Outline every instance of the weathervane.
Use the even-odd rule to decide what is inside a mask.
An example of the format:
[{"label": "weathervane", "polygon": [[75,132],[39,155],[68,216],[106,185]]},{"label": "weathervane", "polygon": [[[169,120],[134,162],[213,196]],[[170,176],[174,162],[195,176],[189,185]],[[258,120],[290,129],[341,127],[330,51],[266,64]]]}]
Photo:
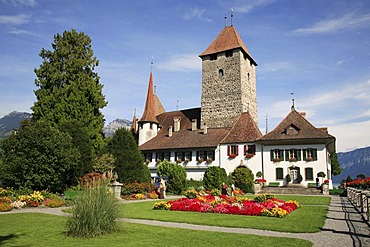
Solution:
[{"label": "weathervane", "polygon": [[227,12],[225,10],[225,17],[224,15],[225,23],[225,27],[227,27]]},{"label": "weathervane", "polygon": [[176,112],[178,110],[178,106],[179,100],[177,100],[176,107]]},{"label": "weathervane", "polygon": [[291,93],[292,97],[292,105],[291,109],[293,110],[295,108],[294,103],[294,93],[293,92]]}]

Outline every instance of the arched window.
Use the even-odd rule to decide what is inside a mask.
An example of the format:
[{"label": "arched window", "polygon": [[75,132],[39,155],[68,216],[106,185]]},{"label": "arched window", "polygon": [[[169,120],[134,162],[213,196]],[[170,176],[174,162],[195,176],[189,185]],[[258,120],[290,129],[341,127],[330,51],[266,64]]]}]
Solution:
[{"label": "arched window", "polygon": [[219,76],[224,76],[224,70],[223,69],[219,69]]}]

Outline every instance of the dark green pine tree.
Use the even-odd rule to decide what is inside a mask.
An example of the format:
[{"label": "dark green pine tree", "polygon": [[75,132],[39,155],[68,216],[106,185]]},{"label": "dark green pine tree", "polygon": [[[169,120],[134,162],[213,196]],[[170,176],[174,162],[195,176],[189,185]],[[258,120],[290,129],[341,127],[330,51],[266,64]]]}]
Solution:
[{"label": "dark green pine tree", "polygon": [[44,60],[39,68],[35,70],[36,76],[35,83],[38,88],[35,92],[37,100],[32,108],[33,112],[33,119],[37,121],[42,120],[56,127],[60,123],[74,121],[81,122],[86,128],[96,151],[103,142],[102,130],[104,125],[103,115],[100,110],[107,105],[105,98],[102,92],[103,85],[99,83],[99,77],[94,70],[98,64],[98,60],[94,55],[91,46],[91,41],[90,37],[82,33],[73,30],[65,32],[61,35],[56,33],[52,47],[53,51],[42,49],[39,56]]},{"label": "dark green pine tree", "polygon": [[115,160],[115,166],[114,171],[116,171],[118,175],[118,180],[121,182],[150,182],[150,173],[148,167],[144,163],[144,158],[139,150],[136,142],[132,133],[128,130],[124,128],[119,128],[115,133],[110,140],[107,147],[108,152],[114,156]]},{"label": "dark green pine tree", "polygon": [[336,176],[342,173],[343,170],[339,163],[337,153],[332,153],[330,157],[331,158],[332,174],[334,176]]}]

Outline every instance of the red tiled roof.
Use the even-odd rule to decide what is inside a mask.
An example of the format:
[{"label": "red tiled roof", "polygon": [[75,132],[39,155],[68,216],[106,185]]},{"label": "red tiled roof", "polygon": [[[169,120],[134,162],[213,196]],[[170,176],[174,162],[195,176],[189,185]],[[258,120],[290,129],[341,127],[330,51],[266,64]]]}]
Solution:
[{"label": "red tiled roof", "polygon": [[244,43],[240,37],[234,26],[229,26],[224,28],[208,47],[206,50],[199,55],[200,57],[225,51],[238,48],[241,48],[243,52],[247,54],[256,66],[257,64],[252,57],[249,52]]},{"label": "red tiled roof", "polygon": [[[162,127],[157,136],[138,147],[141,150],[150,150],[173,149],[200,148],[216,147],[228,133],[230,129],[226,128],[208,129],[207,134],[204,134],[202,130],[199,130],[200,116],[201,111],[200,108],[189,109],[178,111],[163,113],[156,117]],[[180,130],[172,133],[171,137],[168,136],[168,129],[170,126],[174,126],[174,118],[177,118],[180,117]],[[198,129],[192,132],[192,119],[197,119]]]},{"label": "red tiled roof", "polygon": [[[259,139],[260,141],[289,140],[312,139],[334,139],[336,138],[329,134],[324,131],[313,126],[309,121],[293,108],[289,114],[280,122],[276,128]],[[296,134],[289,134],[286,130],[291,127],[296,130]]]},{"label": "red tiled roof", "polygon": [[152,96],[154,97],[155,109],[155,114],[156,116],[161,114],[165,112],[166,112],[164,108],[157,95],[155,94]]},{"label": "red tiled roof", "polygon": [[256,124],[249,112],[245,112],[241,114],[239,118],[234,124],[230,131],[227,135],[222,142],[223,143],[237,143],[254,142],[254,141],[262,136],[262,134]]},{"label": "red tiled roof", "polygon": [[151,71],[150,76],[148,88],[146,102],[143,115],[139,121],[140,122],[149,122],[158,123],[158,121],[156,117],[156,103],[153,91],[153,80],[152,73]]}]

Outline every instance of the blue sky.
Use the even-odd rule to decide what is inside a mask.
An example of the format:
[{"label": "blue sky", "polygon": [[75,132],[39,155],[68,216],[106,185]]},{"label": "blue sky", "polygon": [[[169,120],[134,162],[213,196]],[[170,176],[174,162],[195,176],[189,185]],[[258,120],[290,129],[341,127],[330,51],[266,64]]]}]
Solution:
[{"label": "blue sky", "polygon": [[96,70],[101,78],[108,105],[102,110],[107,123],[117,118],[132,119],[135,108],[139,118],[144,106],[150,70],[150,61],[154,58],[153,75],[157,94],[167,111],[182,109],[200,107],[201,87],[201,61],[198,55],[205,50],[225,25],[224,18],[226,12],[229,26],[231,8],[234,14],[233,23],[257,64],[257,93],[260,130],[265,133],[265,120],[268,115],[268,129],[272,130],[289,112],[293,92],[297,111],[307,111],[307,119],[317,127],[329,127],[329,133],[337,137],[337,151],[347,151],[370,145],[370,0],[279,0],[211,1],[207,0],[167,1],[144,0],[140,1],[102,1],[80,0],[61,1],[45,0],[0,0],[0,118],[14,110],[29,112],[35,98],[33,90],[37,89],[34,83],[35,78],[34,69],[39,67],[42,61],[38,54],[42,48],[50,49],[54,34],[73,29],[91,36],[93,50],[100,63]]}]

